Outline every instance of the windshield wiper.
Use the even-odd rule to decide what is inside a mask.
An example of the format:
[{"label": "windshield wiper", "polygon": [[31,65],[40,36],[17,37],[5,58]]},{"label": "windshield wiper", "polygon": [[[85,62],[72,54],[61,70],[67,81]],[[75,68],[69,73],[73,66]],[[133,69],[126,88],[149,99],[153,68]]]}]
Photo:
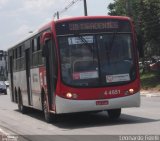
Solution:
[{"label": "windshield wiper", "polygon": [[84,43],[82,44],[88,45],[88,43],[86,39],[81,35],[78,36],[78,38]]},{"label": "windshield wiper", "polygon": [[107,56],[108,64],[110,64],[110,55],[112,54],[110,54],[112,50],[115,39],[116,35],[117,35],[117,31],[115,31],[112,36],[112,38],[109,44],[109,48],[107,44],[105,44],[105,48],[107,52]]},{"label": "windshield wiper", "polygon": [[113,34],[112,39],[110,43],[110,50],[112,50],[113,45],[115,38],[117,34],[117,32],[116,30]]},{"label": "windshield wiper", "polygon": [[84,46],[85,44],[88,48],[89,46],[89,50],[90,49],[92,53],[92,54],[93,63],[95,58],[94,53],[94,37],[93,40],[93,44],[92,42],[93,46],[90,45],[90,43],[88,43],[86,39],[81,35],[78,35],[80,36],[76,36],[83,42]]}]

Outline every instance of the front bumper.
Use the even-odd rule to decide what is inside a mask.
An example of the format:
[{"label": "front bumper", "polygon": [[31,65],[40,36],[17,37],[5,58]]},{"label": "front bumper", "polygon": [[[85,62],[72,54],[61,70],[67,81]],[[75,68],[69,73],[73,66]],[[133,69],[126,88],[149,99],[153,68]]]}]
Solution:
[{"label": "front bumper", "polygon": [[[117,98],[109,99],[98,100],[100,99],[94,100],[75,100],[65,99],[61,97],[57,96],[56,97],[56,112],[57,114],[66,113],[82,112],[93,111],[101,111],[111,109],[123,108],[134,107],[139,107],[140,105],[140,92],[138,92],[133,95]],[[106,105],[96,105],[96,101],[105,101],[107,100],[108,102],[108,104]]]}]

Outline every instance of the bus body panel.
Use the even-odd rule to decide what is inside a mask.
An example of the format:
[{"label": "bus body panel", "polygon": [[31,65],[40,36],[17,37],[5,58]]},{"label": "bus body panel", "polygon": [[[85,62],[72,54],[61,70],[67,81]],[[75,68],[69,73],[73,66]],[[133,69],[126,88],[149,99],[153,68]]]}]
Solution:
[{"label": "bus body panel", "polygon": [[121,97],[125,97],[127,91],[128,93],[129,89],[133,89],[135,93],[140,91],[139,79],[136,79],[136,80],[127,84],[120,85],[114,86],[115,85],[111,86],[97,87],[86,88],[88,87],[80,87],[74,88],[76,87],[67,86],[63,84],[61,84],[61,92],[56,94],[58,95],[58,96],[66,98],[66,94],[68,93],[77,94],[77,98],[74,100],[88,100],[101,99],[105,99],[105,98],[109,99]]},{"label": "bus body panel", "polygon": [[[56,96],[56,112],[57,114],[68,113],[80,112],[95,111],[101,111],[111,109],[123,108],[134,107],[139,107],[140,105],[140,92],[137,92],[136,94],[129,96],[118,98],[108,99],[98,100],[100,99],[94,100],[75,100],[65,99],[58,96]],[[96,102],[98,102],[100,101],[109,102],[105,104],[107,105],[96,105]]]},{"label": "bus body panel", "polygon": [[26,78],[26,71],[15,72],[13,73],[14,83],[14,88],[17,94],[16,95],[18,96],[19,89],[20,90],[22,98],[23,104],[24,106],[28,106],[32,107],[36,109],[42,110],[41,93],[40,77],[39,73],[40,75],[40,68],[33,68],[35,69],[31,69],[31,74],[30,78],[31,82],[31,92],[33,103],[32,105],[29,105],[27,89]]},{"label": "bus body panel", "polygon": [[22,96],[23,104],[24,105],[28,105],[27,87],[26,78],[26,71],[21,71],[17,72],[13,72],[13,78],[14,88],[14,92],[16,96],[16,102],[18,100],[18,96],[19,90],[21,91],[21,95],[24,95]]},{"label": "bus body panel", "polygon": [[37,109],[42,109],[41,98],[41,92],[40,81],[39,70],[41,69],[37,68],[33,68],[35,69],[31,69],[31,86],[32,86],[31,90],[33,101],[33,107]]}]

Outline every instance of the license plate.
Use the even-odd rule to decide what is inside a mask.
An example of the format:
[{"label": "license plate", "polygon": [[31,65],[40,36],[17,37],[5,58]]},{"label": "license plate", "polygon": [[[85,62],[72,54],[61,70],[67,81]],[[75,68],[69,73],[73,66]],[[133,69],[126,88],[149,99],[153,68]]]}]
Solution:
[{"label": "license plate", "polygon": [[96,101],[96,105],[108,105],[109,103],[109,101]]}]

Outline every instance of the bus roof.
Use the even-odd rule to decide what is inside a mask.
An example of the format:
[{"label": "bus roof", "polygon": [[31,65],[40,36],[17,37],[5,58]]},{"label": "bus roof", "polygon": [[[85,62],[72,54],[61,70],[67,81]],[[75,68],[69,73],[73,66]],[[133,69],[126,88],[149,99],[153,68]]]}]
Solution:
[{"label": "bus roof", "polygon": [[31,38],[35,35],[52,26],[54,22],[55,24],[59,23],[72,21],[82,20],[89,19],[107,19],[105,18],[112,19],[127,20],[132,20],[128,17],[124,16],[81,16],[79,17],[72,17],[59,19],[54,21],[55,20],[52,20],[43,26],[33,33],[22,40],[21,40],[14,45],[7,50],[9,50],[26,41]]},{"label": "bus roof", "polygon": [[73,17],[60,19],[55,21],[55,23],[57,23],[69,21],[79,20],[88,19],[107,19],[105,18],[112,19],[126,20],[132,20],[128,17],[124,16],[83,16],[79,17]]},{"label": "bus roof", "polygon": [[126,20],[130,20],[130,18],[129,17],[121,16],[82,16],[78,17],[72,17],[64,18],[53,21],[55,20],[53,20],[41,27],[38,31],[40,32],[47,28],[51,26],[54,21],[55,23],[55,24],[58,23],[70,21],[74,21],[86,19],[104,19],[108,18],[113,19]]}]

